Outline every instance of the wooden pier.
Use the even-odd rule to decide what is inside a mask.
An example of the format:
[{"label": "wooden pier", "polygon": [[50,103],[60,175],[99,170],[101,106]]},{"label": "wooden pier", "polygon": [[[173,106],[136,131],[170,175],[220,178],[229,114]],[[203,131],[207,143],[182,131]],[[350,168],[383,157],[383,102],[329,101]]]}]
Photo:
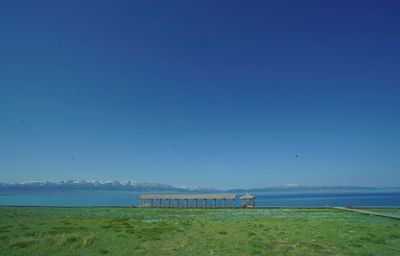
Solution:
[{"label": "wooden pier", "polygon": [[235,194],[144,194],[139,196],[140,203],[139,207],[148,208],[236,208],[236,198],[237,198]]},{"label": "wooden pier", "polygon": [[383,217],[400,220],[400,216],[398,215],[383,213],[366,210],[352,208],[340,207],[332,207],[335,209],[349,211],[357,212],[358,213],[365,214],[371,216],[376,216]]}]

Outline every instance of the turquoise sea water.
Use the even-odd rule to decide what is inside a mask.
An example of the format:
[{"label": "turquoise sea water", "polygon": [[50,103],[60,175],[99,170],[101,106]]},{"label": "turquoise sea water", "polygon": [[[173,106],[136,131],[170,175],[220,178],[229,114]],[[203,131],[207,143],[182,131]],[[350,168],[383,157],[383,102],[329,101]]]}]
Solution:
[{"label": "turquoise sea water", "polygon": [[[272,207],[277,206],[296,207],[307,206],[311,207],[336,206],[369,206],[396,207],[400,207],[400,191],[383,191],[379,192],[304,192],[294,193],[280,192],[266,193],[256,193],[256,206],[261,206]],[[33,206],[125,206],[138,205],[138,197],[140,193],[136,192],[122,191],[73,191],[71,192],[44,192],[18,193],[10,192],[0,193],[0,205]],[[239,198],[235,204],[239,207]],[[240,196],[244,193],[236,193]]]}]

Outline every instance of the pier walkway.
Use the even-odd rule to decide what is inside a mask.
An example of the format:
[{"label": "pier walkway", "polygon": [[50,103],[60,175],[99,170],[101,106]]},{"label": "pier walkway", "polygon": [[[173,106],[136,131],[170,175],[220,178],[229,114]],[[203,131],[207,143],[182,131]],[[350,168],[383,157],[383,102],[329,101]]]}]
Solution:
[{"label": "pier walkway", "polygon": [[236,198],[237,198],[235,194],[143,194],[139,196],[140,207],[147,208],[232,208],[236,207]]},{"label": "pier walkway", "polygon": [[332,207],[335,209],[342,210],[351,211],[359,213],[373,216],[377,216],[390,218],[400,220],[400,216],[396,215],[383,213],[370,211],[366,210],[357,209],[353,208],[339,207]]}]

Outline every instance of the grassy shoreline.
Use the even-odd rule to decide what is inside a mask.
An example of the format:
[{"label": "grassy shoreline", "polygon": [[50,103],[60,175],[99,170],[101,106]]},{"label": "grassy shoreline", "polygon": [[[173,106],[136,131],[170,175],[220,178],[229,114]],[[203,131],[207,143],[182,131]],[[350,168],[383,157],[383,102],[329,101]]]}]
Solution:
[{"label": "grassy shoreline", "polygon": [[400,255],[400,221],[331,209],[270,208],[266,209],[205,209],[147,209],[123,207],[0,207],[0,251],[5,255],[132,255],[376,255]]}]

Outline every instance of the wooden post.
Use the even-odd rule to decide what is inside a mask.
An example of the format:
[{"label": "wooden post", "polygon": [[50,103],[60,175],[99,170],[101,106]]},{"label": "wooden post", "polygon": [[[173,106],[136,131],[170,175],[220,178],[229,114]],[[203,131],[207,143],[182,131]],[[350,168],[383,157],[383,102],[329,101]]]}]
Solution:
[{"label": "wooden post", "polygon": [[170,200],[172,199],[168,199],[168,208],[170,208]]},{"label": "wooden post", "polygon": [[226,208],[226,199],[224,197],[223,202],[223,208]]},{"label": "wooden post", "polygon": [[205,209],[207,205],[206,200],[207,199],[203,199],[203,208]]},{"label": "wooden post", "polygon": [[213,199],[214,203],[214,208],[216,208],[216,199],[215,198]]},{"label": "wooden post", "polygon": [[194,199],[194,208],[197,208],[197,199]]},{"label": "wooden post", "polygon": [[188,199],[185,199],[185,208],[188,208]]}]

